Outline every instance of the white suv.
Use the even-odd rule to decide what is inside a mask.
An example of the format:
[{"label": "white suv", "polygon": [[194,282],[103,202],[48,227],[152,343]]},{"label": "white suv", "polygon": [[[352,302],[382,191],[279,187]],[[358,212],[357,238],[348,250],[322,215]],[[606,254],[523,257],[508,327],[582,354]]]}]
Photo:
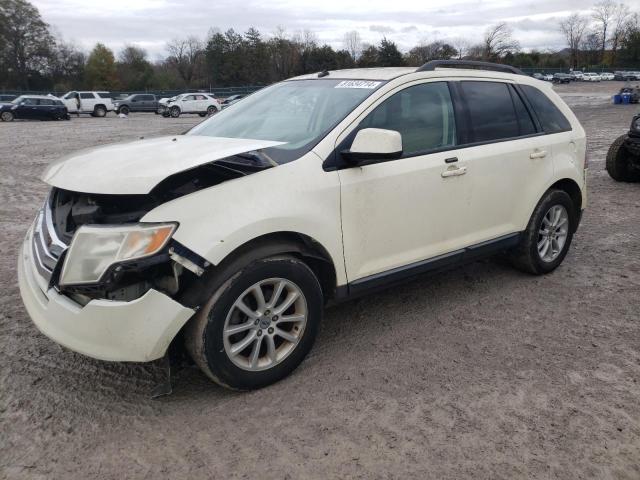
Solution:
[{"label": "white suv", "polygon": [[67,107],[69,113],[73,113],[80,114],[80,113],[89,114],[96,117],[104,117],[110,111],[114,111],[114,106],[109,92],[87,91],[69,91],[60,98]]},{"label": "white suv", "polygon": [[262,387],[286,376],[303,360],[314,342],[326,302],[345,300],[421,274],[504,251],[518,269],[535,275],[551,272],[564,260],[586,204],[585,166],[585,133],[578,120],[548,84],[531,78],[510,67],[479,64],[483,69],[439,68],[467,66],[472,62],[436,61],[419,68],[356,69],[301,76],[261,90],[181,135],[142,140],[83,151],[49,167],[43,177],[53,188],[26,236],[19,260],[20,289],[26,308],[39,329],[58,343],[89,356],[112,361],[150,361],[165,356],[169,346],[185,345],[192,358],[211,379],[236,390]]},{"label": "white suv", "polygon": [[168,100],[164,111],[170,116],[176,118],[183,114],[198,114],[203,117],[208,115],[212,115],[218,112],[222,109],[221,105],[216,98],[210,95],[201,93],[185,93]]}]

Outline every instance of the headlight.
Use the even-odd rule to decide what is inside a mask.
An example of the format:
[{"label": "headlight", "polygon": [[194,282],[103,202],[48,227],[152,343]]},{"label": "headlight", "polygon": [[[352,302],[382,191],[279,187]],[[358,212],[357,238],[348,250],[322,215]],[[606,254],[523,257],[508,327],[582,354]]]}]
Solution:
[{"label": "headlight", "polygon": [[70,247],[65,259],[60,278],[60,285],[72,285],[98,282],[107,269],[114,264],[123,261],[144,258],[158,253],[167,243],[176,228],[176,224],[135,224],[123,226],[83,226],[78,229],[74,236]]}]

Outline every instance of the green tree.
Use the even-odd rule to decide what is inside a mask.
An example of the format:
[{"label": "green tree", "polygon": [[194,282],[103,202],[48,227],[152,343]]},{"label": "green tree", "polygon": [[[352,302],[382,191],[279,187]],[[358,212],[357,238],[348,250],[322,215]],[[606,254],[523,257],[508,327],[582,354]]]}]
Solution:
[{"label": "green tree", "polygon": [[92,89],[104,89],[108,90],[118,88],[116,66],[113,52],[101,43],[97,43],[88,58],[85,71],[86,85]]},{"label": "green tree", "polygon": [[48,73],[47,72],[55,41],[50,33],[48,24],[43,21],[37,8],[25,0],[0,0],[0,82],[7,86],[12,86],[24,89],[31,88],[30,77],[40,77]]},{"label": "green tree", "polygon": [[378,47],[378,55],[377,66],[384,67],[395,67],[404,65],[403,57],[396,44],[389,40],[383,37]]},{"label": "green tree", "polygon": [[152,66],[146,58],[147,54],[145,50],[135,46],[128,45],[120,52],[117,66],[118,80],[121,88],[127,90],[138,91],[147,89],[152,82],[154,71]]}]

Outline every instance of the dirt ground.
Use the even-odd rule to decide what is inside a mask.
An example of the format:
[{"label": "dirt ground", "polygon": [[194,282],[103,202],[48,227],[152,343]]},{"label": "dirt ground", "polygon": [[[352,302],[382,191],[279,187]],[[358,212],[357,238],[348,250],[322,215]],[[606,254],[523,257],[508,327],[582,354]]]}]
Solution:
[{"label": "dirt ground", "polygon": [[48,190],[38,177],[47,163],[80,148],[143,136],[179,133],[200,120],[198,116],[167,120],[150,114],[133,114],[128,118],[74,118],[69,122],[17,122],[0,125],[0,248],[0,278],[3,294],[0,301],[0,479],[269,478],[570,479],[640,479],[640,185],[614,183],[603,170],[606,150],[614,138],[625,131],[638,106],[612,106],[608,97],[620,87],[617,82],[556,87],[584,124],[589,140],[589,207],[565,262],[554,274],[536,278],[515,271],[499,259],[487,260],[328,309],[321,334],[310,356],[293,375],[272,387],[249,393],[231,393],[212,384],[195,368],[181,371],[173,396],[151,401],[148,395],[161,376],[157,365],[101,363],[61,349],[35,330],[19,299],[15,266],[20,242]]}]

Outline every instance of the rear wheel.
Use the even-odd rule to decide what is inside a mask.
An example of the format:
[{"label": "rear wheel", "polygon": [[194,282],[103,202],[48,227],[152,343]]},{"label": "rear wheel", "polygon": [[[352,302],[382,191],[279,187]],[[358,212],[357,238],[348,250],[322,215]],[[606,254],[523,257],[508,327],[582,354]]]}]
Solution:
[{"label": "rear wheel", "polygon": [[538,203],[523,234],[519,244],[511,253],[511,263],[518,269],[525,272],[538,275],[551,272],[561,264],[570,246],[578,221],[576,210],[571,197],[563,190],[549,190]]},{"label": "rear wheel", "polygon": [[207,115],[210,116],[216,114],[218,110],[217,109],[215,106],[209,106],[207,110]]},{"label": "rear wheel", "polygon": [[0,118],[3,122],[10,122],[14,120],[14,115],[13,113],[9,111],[6,111],[1,113]]},{"label": "rear wheel", "polygon": [[222,386],[244,390],[260,388],[278,381],[292,372],[303,360],[313,345],[322,316],[323,298],[320,285],[312,270],[303,262],[291,256],[279,256],[254,261],[233,275],[219,286],[212,288],[210,299],[188,326],[185,336],[187,349],[194,360],[206,375]]},{"label": "rear wheel", "polygon": [[101,106],[96,106],[94,109],[93,116],[98,117],[105,117],[107,113],[107,111],[105,107]]},{"label": "rear wheel", "polygon": [[173,118],[177,118],[180,116],[181,112],[180,113],[180,108],[176,106],[175,106],[170,109],[170,116]]},{"label": "rear wheel", "polygon": [[632,164],[633,155],[628,151],[624,144],[628,135],[622,135],[613,142],[608,151],[606,159],[606,169],[612,179],[621,182],[636,182],[640,181],[640,170],[634,168]]}]

